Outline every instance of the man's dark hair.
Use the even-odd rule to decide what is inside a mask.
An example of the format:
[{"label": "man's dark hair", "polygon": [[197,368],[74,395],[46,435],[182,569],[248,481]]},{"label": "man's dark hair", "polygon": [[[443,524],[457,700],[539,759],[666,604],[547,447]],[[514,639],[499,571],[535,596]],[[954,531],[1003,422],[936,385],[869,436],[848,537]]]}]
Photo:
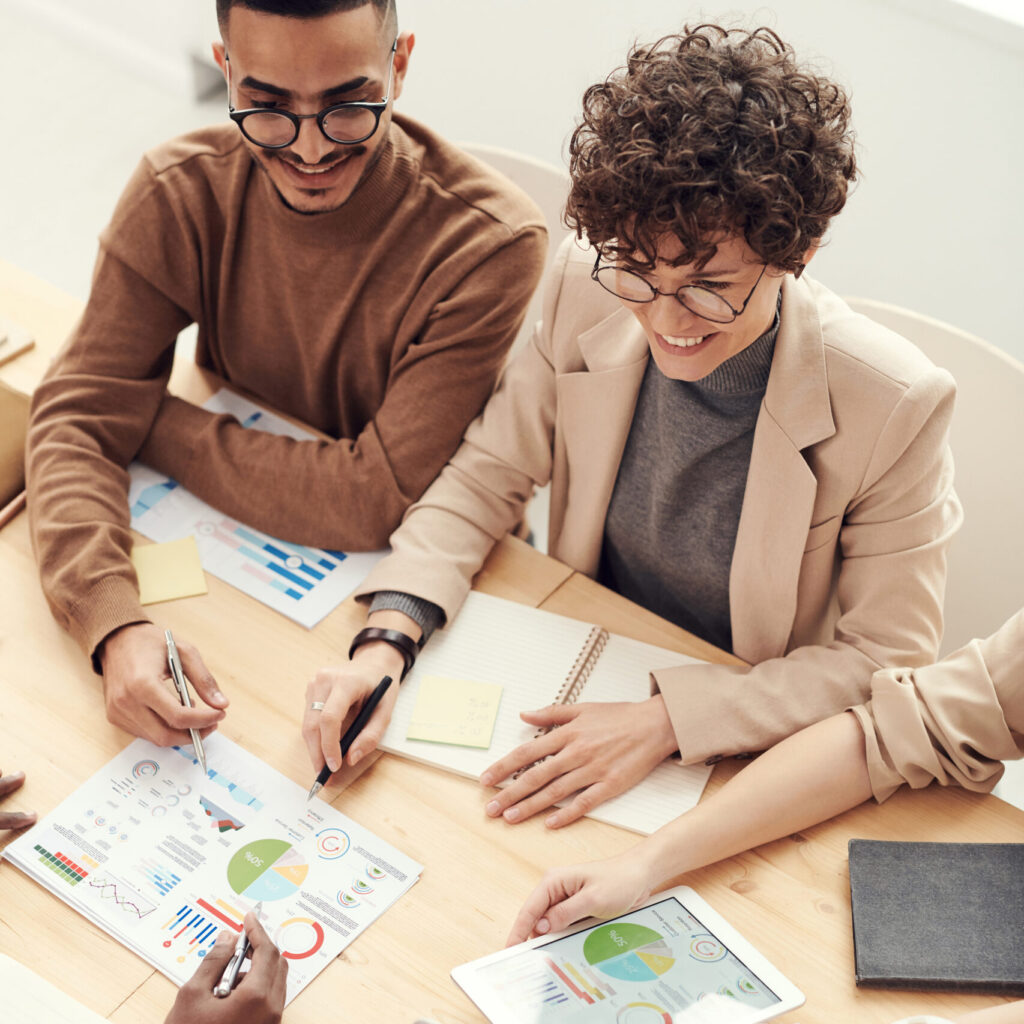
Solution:
[{"label": "man's dark hair", "polygon": [[217,18],[223,32],[226,25],[230,9],[237,6],[260,12],[302,19],[319,17],[338,12],[356,9],[370,4],[377,9],[379,19],[382,25],[397,24],[395,9],[395,0],[216,0]]},{"label": "man's dark hair", "polygon": [[783,270],[799,269],[806,251],[821,240],[831,218],[842,209],[856,169],[847,95],[837,84],[798,63],[791,48],[769,29],[735,30],[705,24],[632,50],[625,65],[585,92],[582,117],[570,142],[571,189],[567,205],[566,223],[609,256],[646,271],[655,265],[659,238],[673,233],[683,245],[675,264],[704,263],[715,253],[717,237],[732,231],[742,235],[761,261]]}]

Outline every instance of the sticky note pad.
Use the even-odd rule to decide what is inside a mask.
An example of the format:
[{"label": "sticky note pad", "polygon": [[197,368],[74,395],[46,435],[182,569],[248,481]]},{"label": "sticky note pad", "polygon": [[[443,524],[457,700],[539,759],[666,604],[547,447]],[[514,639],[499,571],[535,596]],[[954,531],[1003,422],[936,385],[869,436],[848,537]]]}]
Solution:
[{"label": "sticky note pad", "polygon": [[421,683],[407,733],[408,739],[483,748],[489,748],[503,687],[497,684],[435,676],[425,676]]},{"label": "sticky note pad", "polygon": [[200,561],[199,553],[194,537],[189,536],[178,540],[159,544],[137,545],[133,548],[131,556],[139,581],[141,601],[143,605],[207,593],[207,585]]}]

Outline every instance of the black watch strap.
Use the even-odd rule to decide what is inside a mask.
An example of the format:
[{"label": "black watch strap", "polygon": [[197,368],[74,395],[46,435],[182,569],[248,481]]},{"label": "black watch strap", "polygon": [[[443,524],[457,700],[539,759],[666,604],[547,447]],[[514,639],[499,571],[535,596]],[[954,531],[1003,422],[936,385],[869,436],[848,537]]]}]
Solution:
[{"label": "black watch strap", "polygon": [[405,663],[401,678],[404,679],[412,667],[420,650],[419,644],[407,635],[399,630],[374,627],[366,627],[356,634],[351,643],[348,656],[350,660],[357,649],[366,643],[378,641],[387,643],[396,649],[402,654]]}]

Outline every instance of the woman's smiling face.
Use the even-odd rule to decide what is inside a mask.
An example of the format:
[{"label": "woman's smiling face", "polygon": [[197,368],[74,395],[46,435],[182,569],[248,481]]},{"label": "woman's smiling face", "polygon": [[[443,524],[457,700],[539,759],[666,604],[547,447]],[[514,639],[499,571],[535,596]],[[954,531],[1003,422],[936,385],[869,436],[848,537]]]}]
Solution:
[{"label": "woman's smiling face", "polygon": [[[654,269],[642,276],[660,293],[650,302],[637,303],[620,297],[622,303],[643,326],[655,362],[663,374],[669,378],[690,381],[701,380],[730,358],[749,346],[772,326],[784,275],[767,267],[741,237],[731,236],[719,242],[715,254],[699,269],[693,264],[672,267],[671,262],[680,255],[682,246],[674,236],[664,236],[658,247],[658,261]],[[678,289],[690,286],[701,287],[721,297],[735,310],[744,310],[731,323],[719,323],[703,318],[684,306],[675,296]]]}]

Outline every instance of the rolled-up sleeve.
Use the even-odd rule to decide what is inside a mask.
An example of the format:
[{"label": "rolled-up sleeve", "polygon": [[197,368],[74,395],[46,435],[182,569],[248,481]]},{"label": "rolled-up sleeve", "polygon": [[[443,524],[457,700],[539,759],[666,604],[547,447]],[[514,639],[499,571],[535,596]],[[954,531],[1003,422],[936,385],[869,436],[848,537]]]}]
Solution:
[{"label": "rolled-up sleeve", "polygon": [[881,803],[905,782],[918,789],[934,781],[982,792],[990,791],[1003,772],[1002,761],[1024,757],[1024,611],[1020,611],[989,638],[973,641],[936,664],[914,669],[884,669],[873,674],[869,703],[851,708],[865,732],[868,765],[873,794]]}]

